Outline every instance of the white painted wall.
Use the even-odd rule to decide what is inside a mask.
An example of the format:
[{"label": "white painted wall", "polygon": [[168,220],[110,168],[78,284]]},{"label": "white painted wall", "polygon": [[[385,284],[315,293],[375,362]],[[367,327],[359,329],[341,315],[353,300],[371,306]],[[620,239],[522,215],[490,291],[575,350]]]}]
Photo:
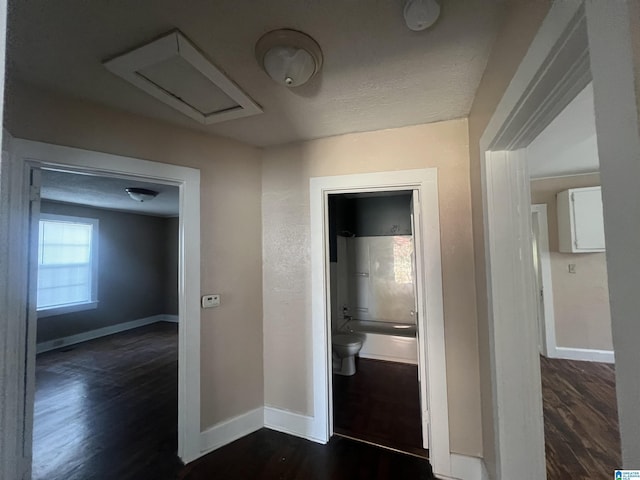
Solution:
[{"label": "white painted wall", "polygon": [[531,178],[539,178],[598,171],[599,166],[593,98],[593,87],[590,83],[574,99],[533,141],[526,149],[527,161]]},{"label": "white painted wall", "polygon": [[[603,2],[588,0],[586,6],[591,68],[593,76],[595,106],[603,200],[613,340],[616,357],[616,384],[623,464],[626,469],[640,469],[640,377],[637,372],[640,361],[640,323],[637,318],[640,307],[640,296],[637,289],[640,284],[640,254],[637,240],[640,236],[640,215],[628,213],[640,211],[640,190],[637,183],[640,178],[640,104],[637,100],[640,93],[640,83],[633,73],[640,70],[640,56],[632,50],[634,37],[638,46],[640,42],[640,22],[638,0],[622,2]],[[630,4],[635,14],[630,14]]]},{"label": "white painted wall", "polygon": [[348,306],[350,314],[356,319],[380,322],[405,323],[415,323],[415,301],[412,260],[413,250],[412,236],[408,235],[398,235],[396,236],[368,236],[348,238],[347,243],[348,280],[349,302]]}]

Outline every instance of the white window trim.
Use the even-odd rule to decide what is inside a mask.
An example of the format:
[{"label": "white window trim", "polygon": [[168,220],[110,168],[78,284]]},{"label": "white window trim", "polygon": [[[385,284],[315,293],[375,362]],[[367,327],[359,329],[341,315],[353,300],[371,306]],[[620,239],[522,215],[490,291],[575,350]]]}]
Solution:
[{"label": "white window trim", "polygon": [[88,302],[76,303],[58,306],[39,308],[37,310],[38,319],[53,316],[95,309],[97,308],[99,302],[97,296],[98,289],[99,235],[99,220],[95,218],[62,215],[47,213],[41,213],[39,219],[92,225],[91,252],[91,300]]}]

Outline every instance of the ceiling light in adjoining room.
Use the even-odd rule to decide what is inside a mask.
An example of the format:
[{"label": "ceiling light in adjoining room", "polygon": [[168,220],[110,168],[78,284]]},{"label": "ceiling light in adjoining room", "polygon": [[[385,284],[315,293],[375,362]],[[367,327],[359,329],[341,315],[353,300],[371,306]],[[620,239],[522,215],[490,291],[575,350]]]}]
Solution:
[{"label": "ceiling light in adjoining room", "polygon": [[320,71],[323,61],[323,57],[321,49],[317,42],[309,36],[299,31],[288,29],[281,29],[268,32],[258,40],[255,50],[257,61],[271,78],[282,85],[289,87],[296,87],[304,84]]},{"label": "ceiling light in adjoining room", "polygon": [[436,0],[407,0],[404,9],[404,16],[407,27],[411,30],[416,31],[422,31],[432,26],[438,19],[440,15],[440,6]]},{"label": "ceiling light in adjoining room", "polygon": [[141,188],[126,188],[125,190],[131,198],[135,201],[142,202],[149,201],[155,198],[158,194],[158,192],[152,190]]}]

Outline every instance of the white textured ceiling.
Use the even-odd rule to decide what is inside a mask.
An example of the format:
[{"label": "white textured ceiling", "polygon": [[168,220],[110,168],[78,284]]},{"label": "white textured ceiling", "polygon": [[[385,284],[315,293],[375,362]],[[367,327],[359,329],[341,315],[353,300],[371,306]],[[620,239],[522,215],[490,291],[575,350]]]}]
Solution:
[{"label": "white textured ceiling", "polygon": [[531,143],[526,150],[530,178],[539,178],[595,172],[599,171],[599,159],[598,155],[593,92],[592,84],[588,84],[565,108]]},{"label": "white textured ceiling", "polygon": [[[43,169],[41,179],[41,197],[46,200],[61,202],[148,215],[167,217],[174,217],[179,215],[179,187],[111,177],[89,175]],[[129,187],[145,188],[159,192],[153,200],[142,202],[133,201],[124,190]]]},{"label": "white textured ceiling", "polygon": [[[95,0],[11,0],[9,8],[8,70],[11,81],[24,81],[52,90],[189,127],[231,137],[255,145],[272,145],[351,132],[382,129],[463,117],[468,114],[491,48],[503,3],[496,0],[442,0],[442,16],[433,28],[422,32],[407,30],[402,15],[404,0],[189,0],[137,0],[133,1]],[[104,60],[140,45],[176,27],[180,30],[251,97],[264,108],[265,114],[213,125],[203,126],[159,102],[106,70],[101,64]],[[321,74],[302,87],[290,89],[277,85],[258,67],[254,55],[255,42],[264,32],[283,27],[301,30],[315,38],[322,47],[325,59]]]}]

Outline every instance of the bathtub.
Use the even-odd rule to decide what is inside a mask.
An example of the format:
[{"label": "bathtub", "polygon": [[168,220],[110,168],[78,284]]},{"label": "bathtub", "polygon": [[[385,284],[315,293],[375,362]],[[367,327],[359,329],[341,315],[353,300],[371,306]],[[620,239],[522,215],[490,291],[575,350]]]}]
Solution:
[{"label": "bathtub", "polygon": [[346,332],[359,334],[363,339],[363,347],[359,353],[359,357],[413,364],[417,364],[417,351],[416,326],[412,324],[360,320],[354,319],[345,323],[339,330]]}]

